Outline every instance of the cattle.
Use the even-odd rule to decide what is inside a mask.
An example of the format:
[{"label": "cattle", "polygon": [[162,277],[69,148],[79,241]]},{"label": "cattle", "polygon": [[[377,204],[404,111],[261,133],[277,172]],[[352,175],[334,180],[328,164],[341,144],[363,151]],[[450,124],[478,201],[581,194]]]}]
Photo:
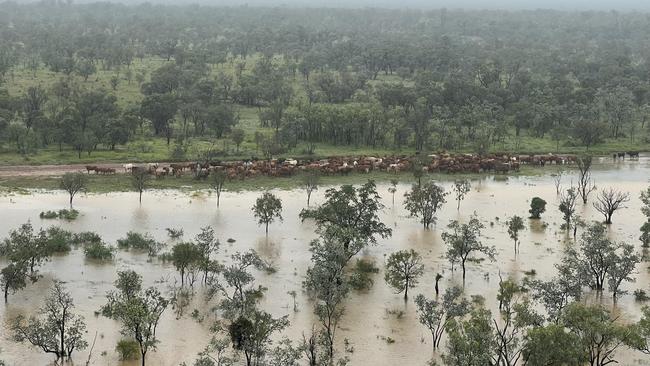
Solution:
[{"label": "cattle", "polygon": [[90,165],[86,165],[85,167],[87,171],[88,175],[89,174],[92,172],[96,172],[97,174],[97,166]]},{"label": "cattle", "polygon": [[128,164],[123,164],[124,171],[126,172],[130,172],[133,168],[134,165],[130,163]]},{"label": "cattle", "polygon": [[638,159],[640,154],[639,153],[638,151],[628,151],[627,154],[628,155],[630,159]]}]

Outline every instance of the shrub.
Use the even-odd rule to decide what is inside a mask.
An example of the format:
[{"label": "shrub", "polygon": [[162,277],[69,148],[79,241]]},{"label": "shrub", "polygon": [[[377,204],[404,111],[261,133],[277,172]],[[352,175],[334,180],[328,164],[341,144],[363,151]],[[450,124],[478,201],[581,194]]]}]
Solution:
[{"label": "shrub", "polygon": [[183,229],[166,228],[167,233],[170,238],[175,239],[182,237],[184,234],[184,233]]},{"label": "shrub", "polygon": [[79,211],[74,209],[69,209],[71,210],[65,209],[63,209],[58,211],[58,216],[60,219],[64,219],[70,221],[74,220],[78,217],[79,213]]},{"label": "shrub", "polygon": [[47,240],[47,251],[50,253],[68,253],[71,249],[71,244],[73,240],[73,234],[70,232],[65,230],[58,227],[53,226],[46,230]]},{"label": "shrub", "polygon": [[140,356],[140,350],[139,345],[137,341],[133,339],[121,339],[116,346],[116,350],[120,356],[120,360],[137,360]]},{"label": "shrub", "polygon": [[85,255],[87,259],[103,260],[104,261],[111,260],[113,257],[113,253],[114,249],[111,247],[100,241],[101,242],[94,242],[90,244],[85,246],[84,251]]},{"label": "shrub", "polygon": [[130,231],[126,234],[126,238],[118,239],[117,243],[119,248],[128,250],[132,249],[140,251],[147,251],[149,256],[155,256],[162,248],[163,244],[157,242],[148,234],[142,234]]},{"label": "shrub", "polygon": [[645,302],[649,300],[650,300],[650,298],[647,294],[645,290],[641,289],[638,289],[634,291],[634,296],[636,301],[641,302]]},{"label": "shrub", "polygon": [[546,211],[545,210],[547,202],[541,198],[539,197],[533,197],[531,201],[530,208],[529,212],[531,216],[529,217],[532,219],[537,219],[541,218],[541,214]]},{"label": "shrub", "polygon": [[369,289],[373,286],[374,282],[371,277],[373,273],[374,274],[379,273],[379,268],[377,268],[373,262],[360,259],[357,261],[352,274],[350,278],[350,284],[354,289],[359,290],[365,290]]},{"label": "shrub", "polygon": [[91,232],[87,231],[89,232],[83,232],[74,234],[72,240],[73,245],[77,246],[98,243],[102,241],[101,237],[96,233],[95,232]]},{"label": "shrub", "polygon": [[58,213],[55,211],[47,210],[49,211],[41,212],[39,216],[42,219],[53,219],[58,218]]}]

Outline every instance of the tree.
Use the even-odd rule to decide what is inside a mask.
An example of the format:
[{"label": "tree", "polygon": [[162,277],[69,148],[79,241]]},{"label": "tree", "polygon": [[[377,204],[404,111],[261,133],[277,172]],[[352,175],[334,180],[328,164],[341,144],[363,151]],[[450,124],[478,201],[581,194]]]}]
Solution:
[{"label": "tree", "polygon": [[281,331],[289,325],[288,316],[284,316],[276,319],[271,316],[271,314],[256,309],[245,316],[241,316],[229,325],[229,332],[234,349],[244,352],[246,360],[246,365],[251,366],[263,364],[263,361],[268,350],[272,334]]},{"label": "tree", "polygon": [[378,217],[378,213],[384,206],[380,203],[380,199],[374,182],[370,181],[358,188],[351,185],[344,185],[337,189],[327,189],[325,196],[326,201],[319,207],[311,209],[303,209],[300,214],[301,220],[312,219],[316,222],[318,235],[329,238],[342,244],[344,249],[347,254],[348,260],[368,245],[377,243],[375,236],[386,238],[392,234],[392,230],[384,225]]},{"label": "tree", "polygon": [[578,366],[584,365],[588,360],[587,354],[584,351],[581,340],[577,334],[567,331],[563,325],[553,324],[545,326],[532,328],[525,335],[522,354],[523,364],[530,366],[546,366],[555,365]]},{"label": "tree", "polygon": [[571,222],[574,217],[575,213],[575,206],[577,198],[577,193],[573,187],[568,189],[567,189],[565,193],[561,194],[560,198],[560,202],[558,207],[560,211],[563,215],[564,224],[563,225],[564,229],[568,232],[571,228]]},{"label": "tree", "polygon": [[302,185],[305,189],[307,194],[307,205],[310,206],[310,198],[312,193],[317,190],[320,180],[320,174],[319,170],[315,169],[309,169],[302,174],[301,179]]},{"label": "tree", "polygon": [[156,288],[152,287],[142,290],[142,277],[134,271],[123,271],[118,273],[118,278],[115,283],[116,291],[112,291],[107,294],[108,303],[102,308],[103,315],[120,322],[122,326],[122,334],[127,337],[131,337],[137,341],[140,349],[141,357],[141,365],[145,366],[146,355],[149,350],[154,349],[159,341],[156,337],[156,330],[161,317],[169,303]]},{"label": "tree", "polygon": [[449,337],[447,348],[447,354],[442,356],[444,364],[450,366],[482,366],[494,364],[493,361],[495,346],[493,332],[491,314],[488,310],[482,309],[476,309],[471,312],[468,320],[454,319],[448,326],[447,332]]},{"label": "tree", "polygon": [[649,246],[650,246],[650,221],[647,221],[640,227],[641,235],[638,239],[642,242],[642,246],[645,248]]},{"label": "tree", "polygon": [[62,177],[60,181],[60,188],[64,190],[68,193],[70,197],[69,199],[70,207],[72,207],[73,198],[77,193],[86,189],[87,185],[87,178],[85,174],[81,173],[65,173]]},{"label": "tree", "polygon": [[505,222],[508,228],[508,233],[510,238],[514,240],[515,249],[515,253],[517,253],[518,249],[519,236],[519,232],[525,228],[522,217],[515,215],[509,220]]},{"label": "tree", "polygon": [[391,193],[392,197],[392,204],[394,207],[395,199],[395,194],[397,191],[398,180],[394,179],[391,179],[390,183],[391,185],[388,189],[389,193]]},{"label": "tree", "polygon": [[460,261],[463,272],[463,280],[465,279],[466,271],[466,261],[475,253],[481,253],[488,257],[488,258],[493,261],[497,250],[493,247],[484,246],[480,241],[481,231],[485,226],[476,217],[472,217],[467,224],[462,224],[455,220],[448,225],[450,232],[446,232],[442,233],[442,238],[447,246],[447,251],[446,256],[453,264]]},{"label": "tree", "polygon": [[556,173],[553,175],[553,179],[556,190],[556,194],[559,195],[560,193],[560,191],[561,181],[564,174],[564,172],[562,169],[558,169]]},{"label": "tree", "polygon": [[460,207],[460,203],[464,198],[467,193],[470,192],[471,188],[470,182],[468,180],[462,179],[464,180],[458,180],[454,181],[453,190],[455,193],[456,199],[458,203],[457,206],[458,211]]},{"label": "tree", "polygon": [[424,295],[420,294],[416,297],[415,302],[417,307],[418,319],[420,323],[428,328],[432,336],[432,346],[434,350],[439,348],[442,337],[445,331],[452,320],[462,317],[470,312],[470,304],[462,295],[462,289],[458,287],[451,287],[444,293],[442,301],[435,299],[429,300]]},{"label": "tree", "polygon": [[639,339],[636,343],[636,348],[645,354],[650,355],[650,306],[644,306],[642,310],[642,316],[637,325],[638,329],[638,333]]},{"label": "tree", "polygon": [[589,194],[596,189],[595,185],[592,181],[591,174],[592,160],[592,156],[588,155],[584,155],[577,158],[577,164],[579,172],[578,177],[578,192],[584,204],[586,204],[588,199]]},{"label": "tree", "polygon": [[650,187],[647,188],[647,189],[641,192],[640,197],[641,200],[643,204],[641,208],[641,210],[644,215],[649,221],[650,219]]},{"label": "tree", "polygon": [[541,218],[541,214],[545,212],[545,208],[547,203],[546,201],[539,197],[533,197],[531,201],[530,208],[529,212],[531,216],[529,217],[532,219],[539,219]]},{"label": "tree", "polygon": [[245,136],[245,131],[242,129],[236,128],[238,129],[233,129],[230,134],[232,139],[236,146],[237,152],[238,154],[240,146],[244,140]]},{"label": "tree", "polygon": [[410,192],[405,193],[405,208],[409,211],[411,216],[416,217],[420,217],[423,225],[426,230],[428,227],[437,220],[435,216],[438,210],[446,201],[445,197],[447,194],[442,186],[436,185],[432,180],[422,185],[413,185]]},{"label": "tree", "polygon": [[222,170],[216,170],[211,173],[211,177],[210,184],[212,188],[215,192],[217,197],[217,208],[220,204],[220,197],[227,178],[226,172]]},{"label": "tree", "polygon": [[282,207],[281,200],[270,192],[265,192],[262,196],[257,199],[255,204],[252,208],[254,215],[258,220],[259,225],[265,224],[265,233],[268,235],[268,227],[270,223],[274,222],[276,218],[282,221],[282,215],[281,217]]},{"label": "tree", "polygon": [[140,168],[141,169],[136,169],[132,172],[131,179],[131,184],[135,191],[139,193],[139,201],[141,204],[142,195],[143,191],[144,191],[148,188],[149,184],[151,178],[147,170]]},{"label": "tree", "polygon": [[384,278],[388,285],[395,289],[399,293],[404,292],[404,300],[408,300],[408,289],[417,286],[420,277],[424,272],[424,266],[421,262],[421,256],[412,249],[410,251],[404,250],[393,253],[388,257],[386,265],[385,277]]},{"label": "tree", "polygon": [[633,326],[619,324],[616,318],[612,318],[611,313],[601,305],[585,305],[579,302],[574,302],[565,309],[562,319],[562,323],[571,333],[576,335],[579,339],[584,351],[588,358],[588,364],[596,366],[603,366],[617,362],[614,357],[617,349],[633,340],[634,332]]},{"label": "tree", "polygon": [[599,212],[605,216],[605,224],[610,224],[612,223],[611,219],[613,214],[620,208],[625,208],[623,205],[624,203],[629,201],[629,193],[624,193],[613,188],[609,188],[608,190],[601,190],[597,196],[596,200],[593,204],[594,208]]},{"label": "tree", "polygon": [[141,103],[141,112],[142,116],[149,119],[152,123],[156,135],[164,134],[167,139],[167,143],[169,146],[172,134],[171,120],[175,117],[178,108],[176,99],[174,95],[167,93],[163,94],[153,94],[145,96]]},{"label": "tree", "polygon": [[635,251],[634,246],[630,245],[631,244],[620,243],[616,249],[611,260],[612,264],[607,274],[608,287],[615,301],[621,292],[620,290],[620,286],[624,281],[633,282],[636,280],[631,276],[635,269],[637,264],[641,262],[641,258]]},{"label": "tree", "polygon": [[72,298],[61,282],[55,281],[50,293],[46,298],[44,306],[39,311],[40,318],[32,317],[27,321],[23,316],[18,316],[12,326],[15,340],[19,342],[26,341],[47,353],[53,353],[59,359],[71,359],[73,351],[85,349],[88,345],[84,338],[86,327],[83,317],[73,313],[75,306]]},{"label": "tree", "polygon": [[2,277],[0,282],[3,287],[5,303],[9,302],[8,301],[8,294],[10,290],[14,293],[26,287],[28,275],[28,266],[24,263],[9,263],[0,273]]},{"label": "tree", "polygon": [[201,253],[198,247],[193,243],[179,243],[173,246],[172,251],[171,258],[174,265],[179,272],[181,277],[181,287],[185,286],[184,285],[185,281],[186,270],[190,267],[198,264],[201,258]]}]

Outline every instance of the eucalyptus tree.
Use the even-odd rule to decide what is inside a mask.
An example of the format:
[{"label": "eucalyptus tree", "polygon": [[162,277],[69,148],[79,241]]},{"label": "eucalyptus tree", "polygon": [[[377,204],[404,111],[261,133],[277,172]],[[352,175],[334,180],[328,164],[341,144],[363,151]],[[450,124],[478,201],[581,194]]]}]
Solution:
[{"label": "eucalyptus tree", "polygon": [[260,225],[265,225],[265,231],[268,236],[268,230],[269,224],[275,221],[276,219],[283,220],[281,213],[282,211],[282,204],[280,198],[269,192],[265,192],[257,199],[255,204],[252,208],[255,217]]},{"label": "eucalyptus tree", "polygon": [[594,208],[599,212],[604,215],[605,219],[605,224],[611,224],[613,215],[618,209],[625,208],[623,204],[629,201],[629,193],[625,193],[611,188],[607,189],[609,190],[601,190],[596,198],[596,202],[593,203]]},{"label": "eucalyptus tree", "polygon": [[69,202],[71,208],[72,206],[73,198],[77,193],[86,189],[87,185],[87,178],[85,174],[81,173],[66,173],[61,177],[60,184],[60,188],[66,191],[69,195]]},{"label": "eucalyptus tree", "polygon": [[445,197],[447,194],[442,186],[435,184],[432,180],[422,185],[413,185],[410,192],[405,193],[405,199],[404,203],[411,216],[415,217],[419,217],[425,229],[429,229],[430,225],[435,223],[437,212],[446,201]]},{"label": "eucalyptus tree", "polygon": [[514,242],[515,252],[516,254],[518,250],[519,236],[519,232],[525,228],[523,220],[520,216],[514,215],[513,217],[506,221],[507,228],[509,236]]},{"label": "eucalyptus tree", "polygon": [[220,204],[220,197],[227,179],[227,173],[223,170],[216,170],[211,173],[210,178],[210,186],[215,192],[217,199],[217,208]]},{"label": "eucalyptus tree", "polygon": [[469,181],[465,179],[461,179],[463,180],[455,180],[452,188],[454,192],[456,198],[457,204],[457,210],[459,210],[461,201],[465,198],[466,194],[470,192],[471,188],[471,185]]},{"label": "eucalyptus tree", "polygon": [[404,300],[408,300],[408,289],[417,286],[419,279],[424,273],[424,266],[420,254],[411,249],[394,252],[388,258],[386,263],[385,282],[399,293],[404,292]]},{"label": "eucalyptus tree", "polygon": [[416,297],[415,301],[417,308],[418,319],[420,323],[428,328],[432,336],[432,346],[434,350],[439,349],[443,334],[452,320],[462,317],[470,311],[471,307],[469,302],[463,296],[461,287],[450,287],[444,294],[442,300],[434,299],[427,299],[424,295],[420,294]]},{"label": "eucalyptus tree", "polygon": [[442,238],[447,246],[447,250],[446,255],[452,264],[460,262],[463,273],[463,281],[466,276],[466,263],[468,259],[472,258],[474,254],[482,254],[491,260],[495,260],[496,250],[494,247],[487,246],[480,242],[481,235],[481,231],[484,227],[477,217],[472,217],[467,224],[462,224],[455,220],[448,225],[449,231],[442,233]]}]

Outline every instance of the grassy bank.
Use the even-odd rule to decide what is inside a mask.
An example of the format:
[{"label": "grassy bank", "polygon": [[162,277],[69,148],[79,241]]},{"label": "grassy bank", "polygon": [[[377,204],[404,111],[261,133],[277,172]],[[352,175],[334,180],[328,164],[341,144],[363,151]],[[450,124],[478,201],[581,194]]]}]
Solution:
[{"label": "grassy bank", "polygon": [[[270,189],[293,189],[301,186],[300,176],[294,176],[285,178],[279,177],[263,177],[228,181],[225,186],[226,191],[250,191]],[[18,176],[16,177],[0,178],[0,192],[11,193],[28,193],[28,190],[36,189],[53,190],[59,189],[59,176]],[[320,186],[328,186],[346,184],[359,184],[371,180],[378,182],[388,182],[393,179],[406,183],[415,181],[412,173],[405,173],[372,172],[368,174],[356,174],[328,176],[322,176]],[[88,187],[87,191],[93,193],[123,192],[132,190],[130,175],[119,174],[106,176],[89,175]],[[186,191],[209,189],[209,182],[205,180],[197,180],[188,174],[178,178],[151,179],[150,184],[150,189],[172,189]],[[474,179],[487,176],[489,174],[460,174],[452,175],[436,173],[427,175],[422,179],[431,179],[445,181],[456,179]],[[513,172],[508,176],[528,176],[541,174],[545,172],[552,172],[551,168],[543,168],[525,167],[519,172]]]}]

